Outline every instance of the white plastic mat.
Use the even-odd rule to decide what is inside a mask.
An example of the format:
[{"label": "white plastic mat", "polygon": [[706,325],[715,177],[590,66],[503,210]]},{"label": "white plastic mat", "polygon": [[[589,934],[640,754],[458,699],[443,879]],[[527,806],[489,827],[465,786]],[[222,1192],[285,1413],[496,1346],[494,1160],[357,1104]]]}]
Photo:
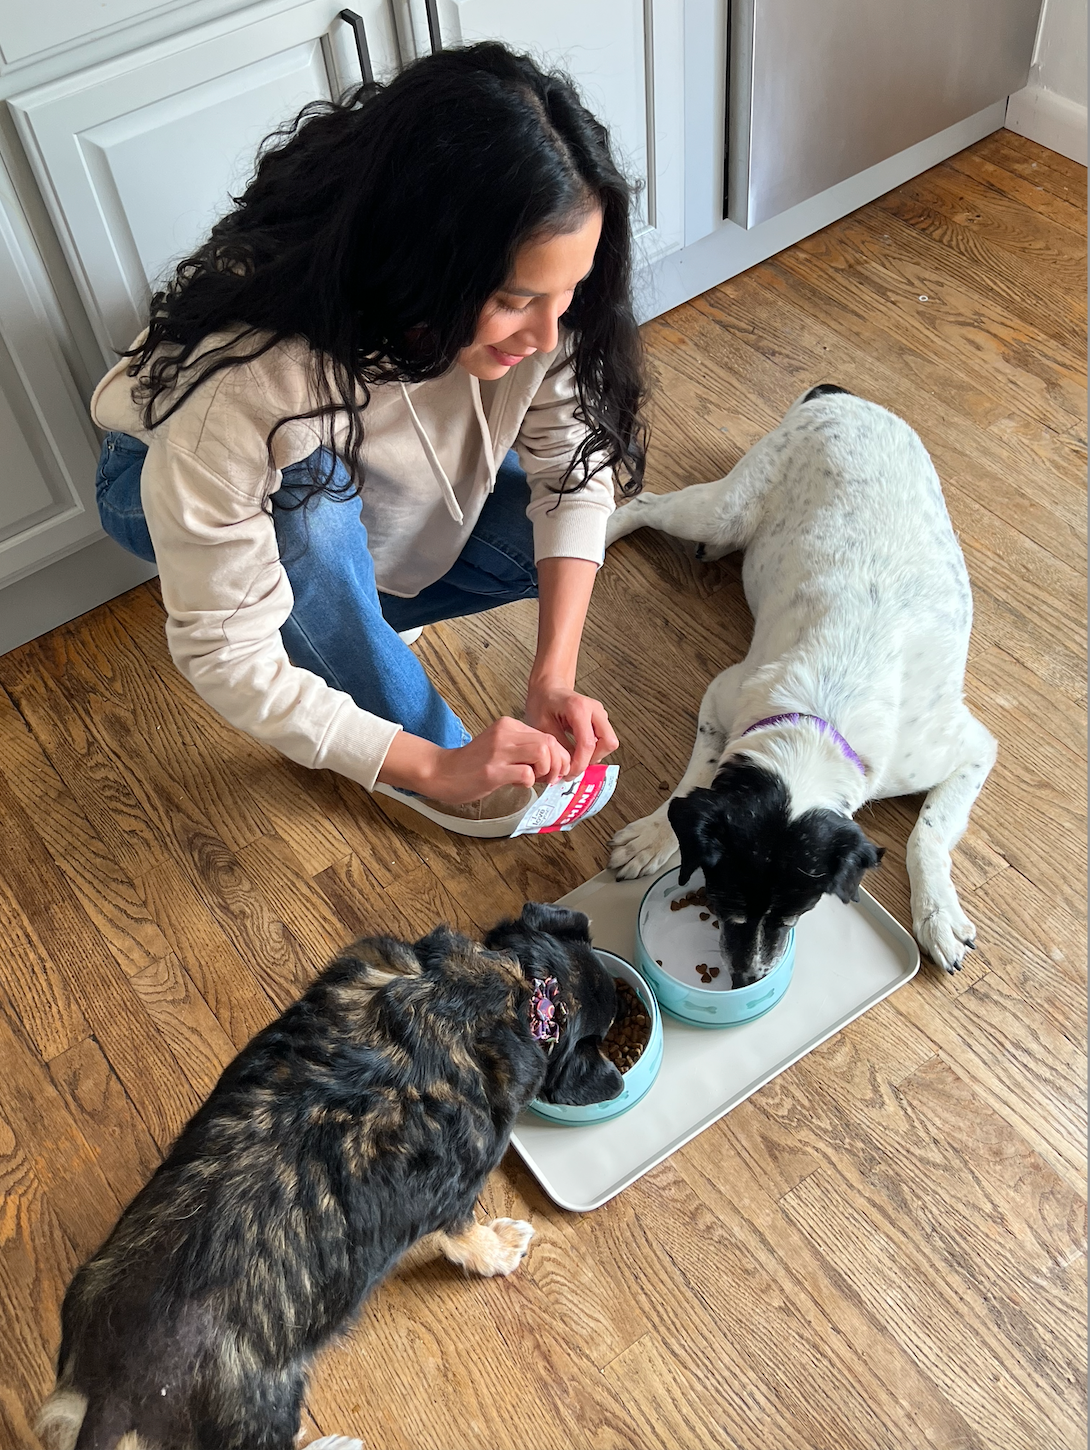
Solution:
[{"label": "white plastic mat", "polygon": [[[606,1123],[576,1127],[559,1126],[524,1113],[519,1119],[511,1142],[545,1190],[561,1208],[584,1212],[602,1205],[815,1047],[912,978],[919,968],[919,953],[913,938],[865,891],[857,904],[848,906],[829,896],[798,922],[795,976],[782,1001],[764,1017],[742,1026],[711,1028],[692,1027],[663,1015],[665,1039],[663,1061],[657,1080],[645,1098],[622,1116]],[[587,912],[595,945],[633,962],[636,914],[652,878],[620,883],[606,870],[562,898],[559,904]]]}]

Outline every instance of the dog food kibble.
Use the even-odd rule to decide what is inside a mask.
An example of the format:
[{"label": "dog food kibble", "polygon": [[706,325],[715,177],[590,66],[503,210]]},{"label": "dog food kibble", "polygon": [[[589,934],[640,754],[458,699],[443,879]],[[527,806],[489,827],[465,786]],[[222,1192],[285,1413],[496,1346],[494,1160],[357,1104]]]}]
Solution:
[{"label": "dog food kibble", "polygon": [[617,1016],[602,1043],[603,1052],[622,1074],[627,1073],[639,1059],[647,1045],[650,1035],[651,1021],[650,1016],[639,996],[628,982],[620,978],[615,978],[618,1000]]},{"label": "dog food kibble", "polygon": [[704,888],[700,887],[680,897],[670,901],[670,911],[678,911],[691,906],[706,906],[707,902]]},{"label": "dog food kibble", "polygon": [[695,970],[700,976],[703,984],[707,985],[720,975],[721,968],[717,966],[709,966],[706,964],[702,963],[696,965]]},{"label": "dog food kibble", "polygon": [[702,921],[706,921],[710,919],[710,913],[705,911],[701,911],[698,918]]}]

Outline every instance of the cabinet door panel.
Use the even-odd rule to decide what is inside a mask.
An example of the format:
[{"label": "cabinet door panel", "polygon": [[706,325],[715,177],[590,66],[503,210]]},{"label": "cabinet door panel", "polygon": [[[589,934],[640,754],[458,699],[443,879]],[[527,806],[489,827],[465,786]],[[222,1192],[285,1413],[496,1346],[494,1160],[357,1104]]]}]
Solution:
[{"label": "cabinet door panel", "polygon": [[96,446],[90,425],[52,336],[55,323],[46,306],[47,282],[5,172],[0,167],[0,452],[4,465],[0,475],[0,586],[101,535],[93,496]]},{"label": "cabinet door panel", "polygon": [[[334,95],[360,78],[347,27],[337,20],[337,0],[314,0],[241,26],[235,16],[13,99],[12,108],[106,356],[129,345],[143,323],[149,288],[169,274],[172,263],[198,243],[249,176],[260,140],[311,100]],[[377,71],[391,65],[389,28],[380,0],[359,6],[366,19]]]}]

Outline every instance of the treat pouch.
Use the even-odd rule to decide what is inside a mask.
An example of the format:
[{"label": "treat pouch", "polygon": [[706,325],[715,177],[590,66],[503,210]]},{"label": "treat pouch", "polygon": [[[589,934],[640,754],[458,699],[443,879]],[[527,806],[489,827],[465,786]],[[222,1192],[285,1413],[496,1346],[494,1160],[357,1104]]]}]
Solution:
[{"label": "treat pouch", "polygon": [[574,825],[600,811],[608,802],[614,791],[620,768],[615,765],[593,764],[572,781],[561,781],[547,787],[526,812],[513,832],[513,836],[571,830]]}]

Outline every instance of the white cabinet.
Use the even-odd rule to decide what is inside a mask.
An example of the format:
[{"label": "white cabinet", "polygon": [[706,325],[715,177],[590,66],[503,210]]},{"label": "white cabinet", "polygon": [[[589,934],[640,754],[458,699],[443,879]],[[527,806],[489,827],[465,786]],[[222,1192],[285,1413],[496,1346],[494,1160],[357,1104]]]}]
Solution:
[{"label": "white cabinet", "polygon": [[[12,98],[10,106],[106,358],[129,345],[145,321],[149,291],[204,235],[246,183],[261,139],[310,101],[335,95],[360,78],[350,28],[338,18],[337,0],[312,0],[289,8],[257,7]],[[389,13],[382,0],[360,0],[377,71],[395,62]]]},{"label": "white cabinet", "polygon": [[4,466],[0,481],[0,583],[10,582],[102,535],[94,502],[94,475],[97,443],[54,337],[56,318],[50,314],[49,286],[5,169],[0,164],[0,455]]}]

